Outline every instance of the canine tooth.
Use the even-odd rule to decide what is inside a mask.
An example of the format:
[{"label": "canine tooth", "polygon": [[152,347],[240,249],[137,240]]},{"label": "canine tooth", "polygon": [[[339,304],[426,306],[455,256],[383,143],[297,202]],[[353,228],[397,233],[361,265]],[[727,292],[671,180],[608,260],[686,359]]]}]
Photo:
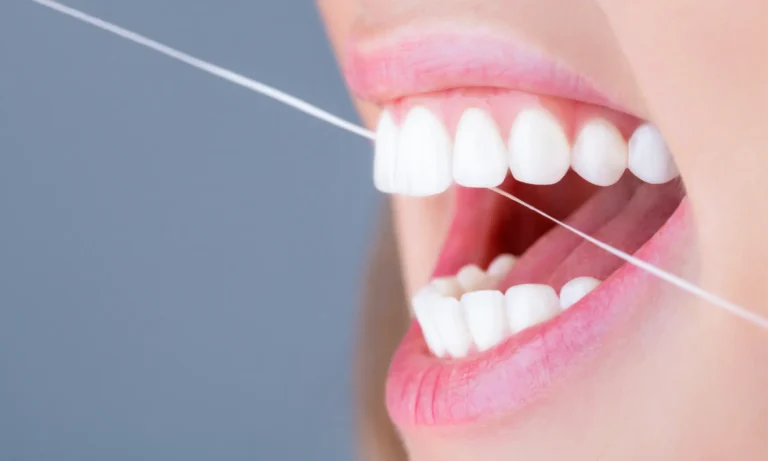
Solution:
[{"label": "canine tooth", "polygon": [[633,174],[643,181],[653,184],[662,184],[668,182],[678,176],[678,171],[673,158],[659,130],[653,125],[646,123],[636,129],[629,141],[628,152],[628,165]]},{"label": "canine tooth", "polygon": [[523,284],[511,287],[505,292],[506,310],[510,330],[515,333],[552,318],[561,311],[558,297],[554,289],[548,285],[530,284]]},{"label": "canine tooth", "polygon": [[398,147],[399,129],[389,111],[383,110],[380,115],[376,132],[374,163],[374,185],[380,191],[386,193],[392,193],[396,191],[395,188],[394,177]]},{"label": "canine tooth", "polygon": [[440,298],[436,305],[436,310],[439,310],[439,315],[435,316],[437,333],[442,340],[443,344],[449,355],[455,358],[461,358],[466,356],[470,348],[472,341],[459,301],[453,298],[446,298]]},{"label": "canine tooth", "polygon": [[454,140],[453,161],[453,178],[456,183],[468,187],[494,187],[503,183],[507,173],[506,146],[494,121],[486,111],[476,108],[470,108],[464,111],[458,123]]},{"label": "canine tooth", "polygon": [[564,284],[560,291],[560,304],[562,309],[564,310],[575,304],[600,284],[600,280],[592,277],[578,277]]},{"label": "canine tooth", "polygon": [[508,331],[507,321],[505,313],[505,297],[499,290],[484,290],[465,293],[462,297],[460,302],[464,310],[468,329],[475,344],[480,351],[485,351],[500,343],[505,338]]},{"label": "canine tooth", "polygon": [[444,192],[452,183],[452,174],[451,143],[448,132],[442,122],[425,107],[414,107],[407,114],[400,129],[397,155],[394,178],[396,192],[406,195],[417,196],[427,196]]},{"label": "canine tooth", "polygon": [[446,350],[445,345],[438,331],[437,325],[441,313],[439,312],[441,296],[436,293],[429,286],[416,294],[412,299],[412,307],[417,320],[421,327],[424,338],[429,348],[435,356],[440,357],[445,356]]},{"label": "canine tooth", "polygon": [[511,128],[508,145],[509,151],[509,166],[513,176],[519,181],[539,185],[547,185],[556,183],[564,177],[570,167],[570,145],[565,133],[559,122],[547,111],[541,108],[535,108],[522,110],[517,116]]},{"label": "canine tooth", "polygon": [[486,272],[490,276],[497,278],[501,278],[507,275],[507,274],[512,268],[515,264],[517,259],[514,255],[508,254],[501,254],[494,259],[489,265]]},{"label": "canine tooth", "polygon": [[616,183],[622,176],[627,167],[628,161],[627,144],[618,129],[611,123],[601,119],[595,119],[586,123],[581,129],[573,148],[571,162],[572,168],[587,181],[600,186],[609,186]]},{"label": "canine tooth", "polygon": [[456,278],[463,291],[466,292],[473,291],[483,286],[487,278],[485,272],[476,265],[470,264],[461,268],[457,273]]},{"label": "canine tooth", "polygon": [[461,295],[463,290],[456,277],[442,277],[440,278],[436,278],[431,281],[430,284],[435,290],[443,296],[452,297],[458,299]]}]

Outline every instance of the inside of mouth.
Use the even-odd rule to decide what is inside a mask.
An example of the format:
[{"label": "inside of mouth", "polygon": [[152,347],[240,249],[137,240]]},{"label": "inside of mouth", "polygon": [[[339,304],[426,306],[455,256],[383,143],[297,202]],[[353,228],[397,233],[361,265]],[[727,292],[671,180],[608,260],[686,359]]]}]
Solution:
[{"label": "inside of mouth", "polygon": [[[491,349],[512,335],[552,319],[566,309],[573,309],[625,262],[527,209],[487,189],[469,188],[454,185],[450,192],[454,198],[454,217],[435,268],[432,282],[413,297],[412,307],[432,355],[447,359],[458,359]],[[538,186],[518,182],[509,175],[500,188],[584,232],[632,255],[659,230],[679,205],[685,193],[679,179],[660,185],[648,184],[627,173],[612,187],[596,187],[570,171],[562,181],[550,186]]]}]

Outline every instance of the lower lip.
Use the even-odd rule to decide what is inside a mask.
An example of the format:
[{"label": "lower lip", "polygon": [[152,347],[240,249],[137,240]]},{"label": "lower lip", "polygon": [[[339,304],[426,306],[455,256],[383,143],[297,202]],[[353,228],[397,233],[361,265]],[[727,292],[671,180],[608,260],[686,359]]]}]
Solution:
[{"label": "lower lip", "polygon": [[[492,350],[461,360],[442,360],[430,355],[417,322],[413,322],[395,354],[390,368],[386,389],[387,408],[392,419],[399,427],[416,426],[444,426],[473,423],[513,412],[531,404],[568,370],[606,345],[601,339],[631,315],[639,305],[638,300],[660,283],[656,278],[635,266],[624,264],[596,289],[581,301],[550,321],[519,333]],[[685,198],[670,219],[635,255],[641,259],[662,265],[670,264],[674,246],[683,241],[690,226],[690,205]]]}]

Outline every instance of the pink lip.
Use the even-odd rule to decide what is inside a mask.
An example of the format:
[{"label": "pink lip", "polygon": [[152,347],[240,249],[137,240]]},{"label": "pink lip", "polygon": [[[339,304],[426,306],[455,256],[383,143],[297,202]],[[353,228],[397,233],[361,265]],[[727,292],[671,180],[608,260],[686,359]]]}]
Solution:
[{"label": "pink lip", "polygon": [[[644,293],[651,292],[660,282],[648,273],[629,264],[624,264],[596,289],[581,301],[550,321],[511,337],[503,344],[485,353],[462,360],[448,361],[436,358],[428,351],[418,323],[414,322],[396,352],[389,371],[386,396],[389,413],[398,426],[440,426],[465,424],[509,413],[531,403],[568,369],[599,349],[602,337],[635,312]],[[673,253],[672,248],[683,239],[690,220],[690,204],[685,198],[665,225],[635,254],[641,259],[664,265]]]},{"label": "pink lip", "polygon": [[[391,417],[400,428],[411,426],[444,426],[470,423],[509,413],[530,404],[566,372],[591,353],[599,350],[606,333],[613,331],[637,309],[639,299],[659,283],[657,279],[626,263],[581,301],[550,321],[511,337],[506,342],[484,353],[459,360],[439,360],[429,352],[418,323],[414,321],[395,354],[388,375],[386,394],[387,406]],[[452,34],[443,31],[416,36],[400,34],[382,41],[353,40],[348,44],[344,65],[347,81],[353,92],[362,99],[381,104],[394,102],[405,97],[462,88],[487,88],[513,90],[574,100],[622,110],[615,99],[600,91],[585,77],[533,49],[491,34]],[[685,235],[690,215],[688,201],[684,199],[671,218],[635,255],[662,265],[675,253],[669,250]]]},{"label": "pink lip", "polygon": [[353,39],[347,46],[344,67],[346,79],[353,92],[360,98],[378,103],[393,101],[406,96],[427,93],[456,88],[500,88],[571,99],[615,108],[619,105],[610,97],[597,89],[588,79],[568,69],[562,64],[548,58],[535,50],[515,42],[487,34],[456,35],[444,31],[419,38],[405,37],[382,46],[363,46],[362,42]]}]

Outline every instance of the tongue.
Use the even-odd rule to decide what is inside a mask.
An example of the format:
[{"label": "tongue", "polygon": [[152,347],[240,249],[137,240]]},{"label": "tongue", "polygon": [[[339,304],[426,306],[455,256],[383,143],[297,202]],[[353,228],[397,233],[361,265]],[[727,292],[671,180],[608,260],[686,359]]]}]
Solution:
[{"label": "tongue", "polygon": [[[523,254],[499,288],[525,283],[542,283],[552,285],[557,291],[567,281],[580,276],[589,276],[604,280],[624,262],[561,227],[552,227],[551,222],[503,197],[487,189],[457,189],[454,220],[435,271],[435,276],[453,275],[465,264],[476,264],[483,268],[497,255],[503,253]],[[541,209],[565,221],[569,224],[627,253],[633,253],[649,240],[672,214],[684,196],[682,185],[677,181],[663,185],[652,185],[640,182],[628,174],[616,185],[600,189],[585,201],[585,196],[592,192],[579,178],[571,179],[560,188],[548,188],[536,195],[512,180],[506,182],[503,188]]]},{"label": "tongue", "polygon": [[[639,184],[635,181],[623,181],[619,185],[600,191],[568,218],[567,223],[618,249],[631,254],[635,252],[656,233],[673,213],[683,198],[683,191],[679,181],[662,185]],[[559,290],[563,284],[576,277],[590,276],[603,281],[625,262],[575,235],[566,229],[558,226],[552,229],[525,252],[502,283],[502,288],[524,283],[545,283]]]},{"label": "tongue", "polygon": [[[500,253],[520,255],[540,237],[553,227],[553,223],[537,214],[487,189],[469,188],[455,186],[455,199],[454,214],[450,229],[443,245],[433,277],[453,276],[465,265],[474,264],[484,268]],[[563,180],[552,186],[535,186],[515,181],[510,174],[500,188],[521,198],[559,219],[565,219],[597,190],[576,175],[569,173]]]}]

